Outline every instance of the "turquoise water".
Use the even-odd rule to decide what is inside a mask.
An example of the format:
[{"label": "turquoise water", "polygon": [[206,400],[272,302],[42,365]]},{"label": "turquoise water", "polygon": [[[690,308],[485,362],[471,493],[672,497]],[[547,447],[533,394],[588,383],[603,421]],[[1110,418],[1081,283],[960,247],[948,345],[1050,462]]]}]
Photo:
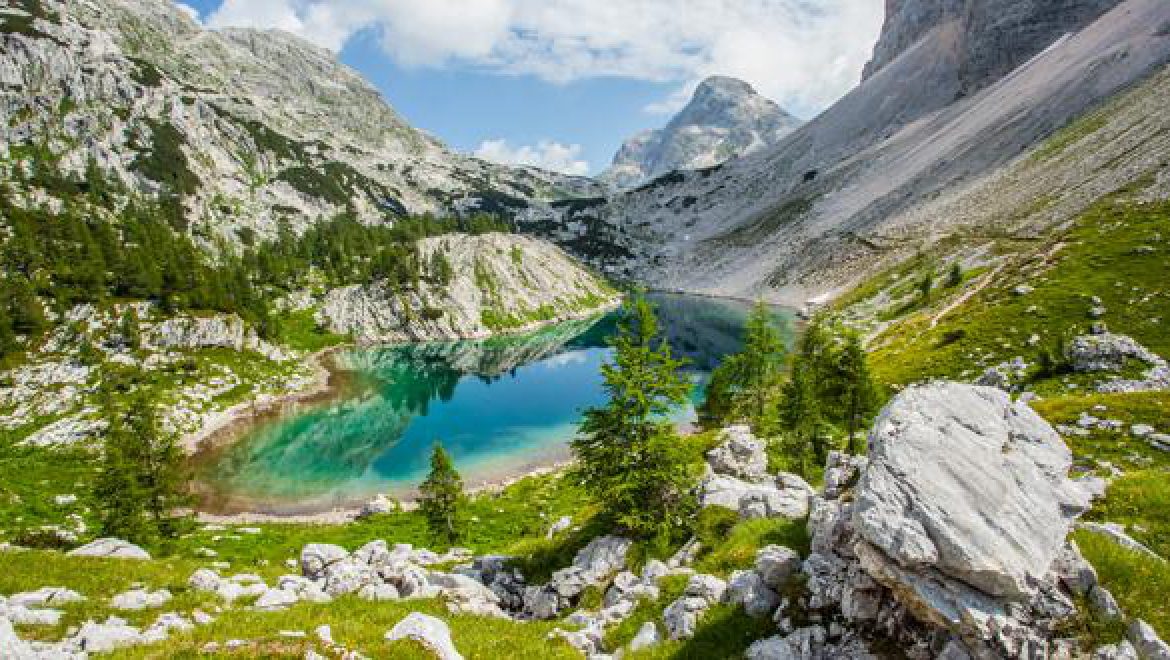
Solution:
[{"label": "turquoise water", "polygon": [[[200,460],[197,475],[206,508],[224,511],[238,510],[305,511],[348,505],[383,491],[407,497],[425,475],[430,448],[440,438],[471,487],[568,458],[567,444],[575,432],[583,410],[604,403],[600,367],[611,353],[605,342],[614,330],[614,313],[599,318],[560,324],[532,334],[474,342],[436,343],[346,349],[333,354],[334,368],[347,375],[345,388],[327,400],[251,425],[236,442]],[[664,334],[676,352],[691,360],[685,374],[694,383],[693,398],[697,400],[707,377],[723,356],[738,349],[748,306],[738,302],[658,293],[650,297],[658,310]],[[680,407],[674,418],[683,426],[695,419],[692,405]],[[791,316],[777,310],[779,322],[791,336]]]}]

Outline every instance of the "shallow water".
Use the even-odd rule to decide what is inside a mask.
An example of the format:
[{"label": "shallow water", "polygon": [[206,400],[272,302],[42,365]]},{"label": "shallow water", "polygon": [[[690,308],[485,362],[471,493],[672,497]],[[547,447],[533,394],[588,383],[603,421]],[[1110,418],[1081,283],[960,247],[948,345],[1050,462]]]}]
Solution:
[{"label": "shallow water", "polygon": [[[305,512],[350,505],[379,492],[408,496],[425,475],[430,449],[438,439],[450,451],[468,486],[481,485],[565,459],[583,410],[604,403],[600,367],[611,353],[605,342],[613,331],[616,313],[596,318],[556,325],[532,334],[473,342],[437,343],[345,349],[332,354],[334,369],[343,372],[346,386],[323,401],[300,407],[287,414],[249,424],[232,444],[197,459],[197,479],[204,509],[226,512],[237,511]],[[694,382],[693,399],[698,401],[707,376],[723,356],[739,348],[741,331],[750,307],[742,302],[656,293],[650,298],[657,307],[664,334],[677,353],[688,357],[687,377]],[[679,408],[674,418],[683,426],[695,419],[692,405]],[[791,315],[777,309],[777,317],[787,336],[791,336]]]}]

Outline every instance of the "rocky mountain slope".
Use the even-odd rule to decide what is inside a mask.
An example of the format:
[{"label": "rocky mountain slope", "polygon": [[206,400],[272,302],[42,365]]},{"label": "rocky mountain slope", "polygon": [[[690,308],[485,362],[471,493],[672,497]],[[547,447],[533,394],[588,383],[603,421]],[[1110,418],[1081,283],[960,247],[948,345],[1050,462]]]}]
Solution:
[{"label": "rocky mountain slope", "polygon": [[[1044,0],[1036,2],[949,3],[961,9],[928,19],[933,3],[895,3],[868,77],[839,102],[771,148],[713,169],[664,177],[636,191],[562,209],[558,218],[533,218],[532,228],[555,237],[610,272],[662,287],[712,293],[758,296],[793,305],[838,290],[879,264],[895,261],[948,233],[953,216],[937,204],[953,195],[993,181],[1004,166],[1025,160],[1024,153],[1053,132],[1162,69],[1170,59],[1170,6],[1155,0],[1112,1],[1109,12],[1101,2]],[[1158,133],[1126,133],[1128,150],[1088,168],[1070,160],[1057,178],[1026,183],[1040,201],[1090,186],[1105,193],[1156,172],[1164,154]],[[887,237],[887,230],[911,217],[931,219],[916,232]],[[1067,214],[1039,214],[1030,220],[1037,226],[1060,221]],[[1000,206],[1001,214],[1018,214],[1019,207]],[[1006,76],[1001,70],[1018,63]]]},{"label": "rocky mountain slope", "polygon": [[599,179],[620,188],[631,188],[675,170],[695,170],[718,165],[729,159],[754,152],[772,145],[798,127],[802,123],[770,100],[760,95],[748,84],[738,79],[722,76],[713,76],[703,81],[697,88],[690,102],[662,129],[645,131],[627,140],[616,155],[611,166],[601,173]]},{"label": "rocky mountain slope", "polygon": [[7,168],[49,162],[66,177],[82,177],[91,164],[132,190],[175,198],[193,231],[208,238],[220,236],[233,243],[245,228],[269,238],[282,221],[296,229],[347,210],[370,222],[398,213],[489,211],[510,213],[556,197],[591,194],[598,187],[592,182],[527,168],[505,168],[453,153],[438,141],[406,124],[367,82],[327,52],[283,32],[240,29],[206,31],[168,0],[19,0],[0,11],[0,83],[5,91],[0,117],[6,127],[0,138]]},{"label": "rocky mountain slope", "polygon": [[449,261],[453,275],[450,281],[436,286],[424,282],[417,290],[402,295],[378,283],[345,287],[328,292],[317,313],[318,321],[334,333],[349,335],[362,343],[438,340],[481,339],[498,332],[531,329],[540,324],[571,319],[595,313],[599,308],[616,303],[619,295],[582,268],[559,248],[532,237],[491,234],[472,237],[457,235],[428,238],[419,243],[421,260],[428,263],[439,252]]}]

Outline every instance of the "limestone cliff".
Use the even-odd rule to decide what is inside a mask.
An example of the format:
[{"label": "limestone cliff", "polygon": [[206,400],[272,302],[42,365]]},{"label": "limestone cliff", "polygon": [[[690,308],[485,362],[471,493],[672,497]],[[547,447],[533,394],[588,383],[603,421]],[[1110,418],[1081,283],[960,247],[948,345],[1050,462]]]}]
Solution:
[{"label": "limestone cliff", "polygon": [[421,262],[428,263],[440,252],[450,264],[453,275],[449,283],[422,282],[416,291],[396,292],[380,282],[338,288],[327,293],[318,312],[318,321],[332,332],[351,335],[360,343],[484,338],[494,333],[520,331],[549,322],[574,318],[595,312],[618,297],[605,283],[585,270],[557,246],[530,237],[488,233],[480,236],[449,235],[425,239],[418,244]]}]

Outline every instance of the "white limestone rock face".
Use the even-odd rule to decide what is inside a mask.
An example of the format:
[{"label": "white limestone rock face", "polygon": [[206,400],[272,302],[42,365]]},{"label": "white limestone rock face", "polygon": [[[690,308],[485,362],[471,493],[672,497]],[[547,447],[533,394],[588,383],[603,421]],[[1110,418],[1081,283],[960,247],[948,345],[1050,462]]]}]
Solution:
[{"label": "white limestone rock face", "polygon": [[708,463],[717,474],[725,475],[752,482],[764,481],[768,479],[767,460],[764,443],[755,437],[748,426],[733,426],[724,430],[721,435],[722,444],[707,453]]},{"label": "white limestone rock face", "polygon": [[800,126],[802,122],[786,112],[772,101],[760,95],[747,82],[724,76],[714,76],[706,79],[698,86],[690,102],[663,129],[642,132],[626,141],[616,155],[612,165],[599,176],[601,180],[621,188],[633,187],[674,170],[691,170],[715,166],[731,158],[751,153],[774,144]]},{"label": "white limestone rock face", "polygon": [[560,611],[571,606],[587,587],[602,585],[624,568],[627,555],[633,544],[632,540],[614,536],[597,537],[578,552],[572,565],[554,572],[548,583],[542,586],[533,586],[525,589],[523,597],[524,610],[539,620],[552,618]]},{"label": "white limestone rock face", "polygon": [[1012,402],[1007,394],[997,389],[949,383],[938,383],[906,389],[882,412],[871,433],[869,463],[859,483],[854,523],[861,537],[900,566],[910,570],[932,568],[995,597],[1029,599],[1061,549],[1074,519],[1089,506],[1087,494],[1067,478],[1072,456],[1057,432],[1026,405]]},{"label": "white limestone rock face", "polygon": [[439,660],[462,660],[463,656],[459,653],[452,640],[448,626],[441,620],[434,617],[417,612],[413,612],[394,626],[384,637],[389,641],[408,639],[419,642],[437,656]]},{"label": "white limestone rock face", "polygon": [[[452,281],[442,286],[423,280],[416,291],[398,293],[381,282],[333,289],[326,294],[316,320],[333,333],[351,335],[360,343],[432,340],[483,339],[501,330],[519,330],[549,321],[580,318],[617,301],[616,295],[602,282],[555,245],[530,237],[495,233],[473,236],[456,234],[426,238],[418,243],[421,264],[430,264],[434,254],[442,253],[452,267]],[[485,321],[485,315],[492,320],[494,328]]]}]

